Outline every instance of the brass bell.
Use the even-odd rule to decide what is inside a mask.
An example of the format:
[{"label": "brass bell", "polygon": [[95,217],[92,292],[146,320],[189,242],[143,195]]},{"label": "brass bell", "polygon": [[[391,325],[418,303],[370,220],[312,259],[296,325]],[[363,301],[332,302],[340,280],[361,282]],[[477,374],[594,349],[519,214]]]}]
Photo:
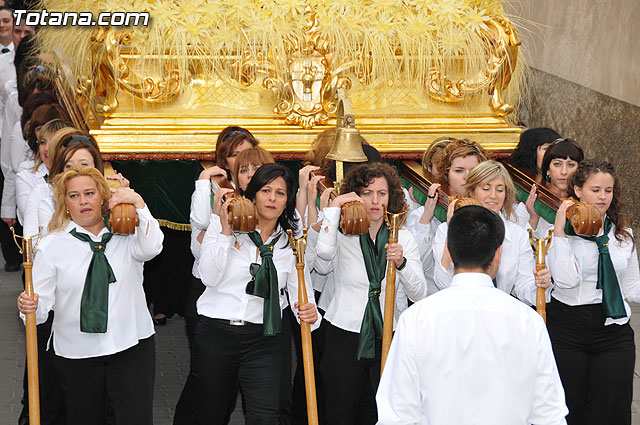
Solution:
[{"label": "brass bell", "polygon": [[364,153],[362,147],[362,139],[359,131],[355,126],[355,117],[350,110],[350,100],[341,98],[339,104],[336,122],[336,137],[332,147],[326,158],[338,161],[347,162],[366,162],[367,158]]}]

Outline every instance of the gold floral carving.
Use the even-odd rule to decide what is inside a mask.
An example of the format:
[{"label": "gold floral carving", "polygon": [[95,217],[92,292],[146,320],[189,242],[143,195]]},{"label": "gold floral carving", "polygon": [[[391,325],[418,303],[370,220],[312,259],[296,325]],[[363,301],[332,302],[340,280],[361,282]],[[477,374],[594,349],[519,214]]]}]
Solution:
[{"label": "gold floral carving", "polygon": [[443,74],[434,67],[429,73],[429,77],[426,83],[430,97],[446,102],[462,102],[486,89],[490,96],[489,104],[495,113],[501,116],[509,115],[513,110],[513,105],[506,103],[503,98],[503,91],[509,84],[512,73],[516,66],[518,49],[521,43],[516,36],[515,31],[508,20],[496,16],[486,21],[484,25],[477,30],[486,43],[486,52],[487,62],[485,72],[472,79],[461,79],[453,82],[449,76]]}]

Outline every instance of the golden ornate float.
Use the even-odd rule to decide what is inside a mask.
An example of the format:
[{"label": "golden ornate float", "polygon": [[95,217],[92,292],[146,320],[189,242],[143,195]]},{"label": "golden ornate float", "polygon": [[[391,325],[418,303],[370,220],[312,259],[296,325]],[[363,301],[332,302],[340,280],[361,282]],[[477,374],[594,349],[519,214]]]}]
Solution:
[{"label": "golden ornate float", "polygon": [[345,89],[363,136],[387,157],[416,157],[436,138],[441,136],[464,137],[479,141],[490,151],[505,151],[514,148],[521,129],[507,123],[521,92],[522,73],[517,65],[519,41],[498,0],[339,0],[335,1],[307,0],[148,0],[98,1],[42,0],[41,5],[50,11],[117,11],[150,12],[151,24],[147,27],[43,28],[41,39],[58,57],[63,71],[59,89],[77,124],[86,126],[97,139],[103,152],[114,158],[211,158],[218,132],[227,125],[239,125],[250,129],[267,149],[283,157],[300,157],[318,133],[335,123],[336,91]]}]

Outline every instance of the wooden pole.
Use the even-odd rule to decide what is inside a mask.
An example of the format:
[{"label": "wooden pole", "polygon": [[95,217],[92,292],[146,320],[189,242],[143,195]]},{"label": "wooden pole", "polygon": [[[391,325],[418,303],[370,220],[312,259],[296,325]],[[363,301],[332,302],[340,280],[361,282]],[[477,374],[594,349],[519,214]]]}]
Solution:
[{"label": "wooden pole", "polygon": [[[40,412],[38,358],[38,350],[36,320],[35,312],[25,315],[27,362],[28,393],[29,413],[29,421],[30,425],[40,425]],[[23,264],[25,273],[25,292],[28,296],[33,297],[34,293],[32,273],[33,259],[33,254],[32,241],[30,237],[24,237],[22,240]]]},{"label": "wooden pole", "polygon": [[[396,276],[396,265],[394,261],[388,261],[386,278],[385,295],[385,301],[383,327],[383,334],[381,358],[381,375],[382,375],[392,340],[394,318],[395,300],[396,284],[395,286]],[[389,244],[397,243],[398,239],[389,237]]]},{"label": "wooden pole", "polygon": [[[318,415],[313,353],[310,324],[301,320],[300,322],[303,363],[307,409],[308,425],[318,425],[319,421]],[[307,229],[303,228],[303,237],[299,238],[294,238],[291,230],[288,230],[289,238],[296,260],[296,265],[298,280],[298,307],[300,308],[308,303],[304,272],[305,265],[304,256],[306,245]]]},{"label": "wooden pole", "polygon": [[[536,294],[536,309],[537,313],[541,316],[546,324],[546,302],[545,289],[538,286]],[[543,264],[536,264],[536,271],[544,270],[545,265]]]},{"label": "wooden pole", "polygon": [[[311,333],[310,324],[301,320],[300,324],[301,328],[301,335],[304,373],[308,421],[308,425],[318,425],[319,421],[318,416],[316,390]],[[296,264],[298,279],[298,303],[299,307],[304,305],[308,302],[305,283],[304,270],[305,265],[304,264]]]},{"label": "wooden pole", "polygon": [[[538,239],[533,236],[533,229],[528,229],[530,237],[530,242],[534,250],[534,253],[536,257],[536,272],[546,268],[545,260],[551,241],[553,229],[549,229],[549,235],[545,238]],[[545,289],[538,286],[536,293],[536,311],[543,319],[546,325],[546,302]]]},{"label": "wooden pole", "polygon": [[[383,334],[381,358],[381,375],[382,375],[392,341],[393,331],[396,285],[396,263],[391,259],[387,264],[387,268],[385,292],[385,302],[383,324]],[[408,205],[405,204],[402,212],[395,214],[388,213],[384,205],[384,215],[386,224],[389,229],[389,235],[388,244],[394,244],[398,242],[398,232],[407,216]]]}]

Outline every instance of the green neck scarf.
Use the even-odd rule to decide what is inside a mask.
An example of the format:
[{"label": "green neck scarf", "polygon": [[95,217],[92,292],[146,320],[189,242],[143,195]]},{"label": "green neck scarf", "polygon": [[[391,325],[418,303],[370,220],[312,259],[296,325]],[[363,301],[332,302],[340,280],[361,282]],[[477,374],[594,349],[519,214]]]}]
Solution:
[{"label": "green neck scarf", "polygon": [[568,220],[565,229],[565,234],[575,236],[597,243],[599,253],[597,271],[597,283],[596,288],[602,290],[603,307],[605,316],[614,319],[622,318],[627,316],[617,276],[610,256],[609,247],[609,233],[613,225],[607,216],[605,219],[603,233],[601,236],[588,236],[577,235]]},{"label": "green neck scarf", "polygon": [[281,326],[282,322],[279,296],[277,271],[273,259],[273,252],[275,244],[279,241],[280,235],[274,238],[270,244],[263,244],[259,231],[248,233],[249,237],[259,250],[262,263],[255,277],[254,291],[253,295],[260,297],[264,299],[263,315],[263,334],[266,336],[273,336],[282,333]]},{"label": "green neck scarf", "polygon": [[112,233],[104,233],[100,242],[95,242],[87,235],[83,233],[78,233],[75,228],[69,234],[82,241],[89,243],[93,254],[87,273],[85,280],[81,299],[80,322],[81,331],[87,333],[104,333],[107,331],[108,309],[109,284],[115,282],[116,278],[105,254],[106,245],[112,237]]},{"label": "green neck scarf", "polygon": [[375,338],[382,339],[383,331],[383,318],[381,310],[379,297],[381,292],[381,283],[385,276],[387,263],[385,246],[388,242],[389,232],[384,222],[378,231],[375,244],[371,239],[368,232],[360,236],[360,245],[366,268],[369,284],[368,301],[365,310],[360,332],[357,355],[358,360],[363,358],[370,359],[375,358]]}]

